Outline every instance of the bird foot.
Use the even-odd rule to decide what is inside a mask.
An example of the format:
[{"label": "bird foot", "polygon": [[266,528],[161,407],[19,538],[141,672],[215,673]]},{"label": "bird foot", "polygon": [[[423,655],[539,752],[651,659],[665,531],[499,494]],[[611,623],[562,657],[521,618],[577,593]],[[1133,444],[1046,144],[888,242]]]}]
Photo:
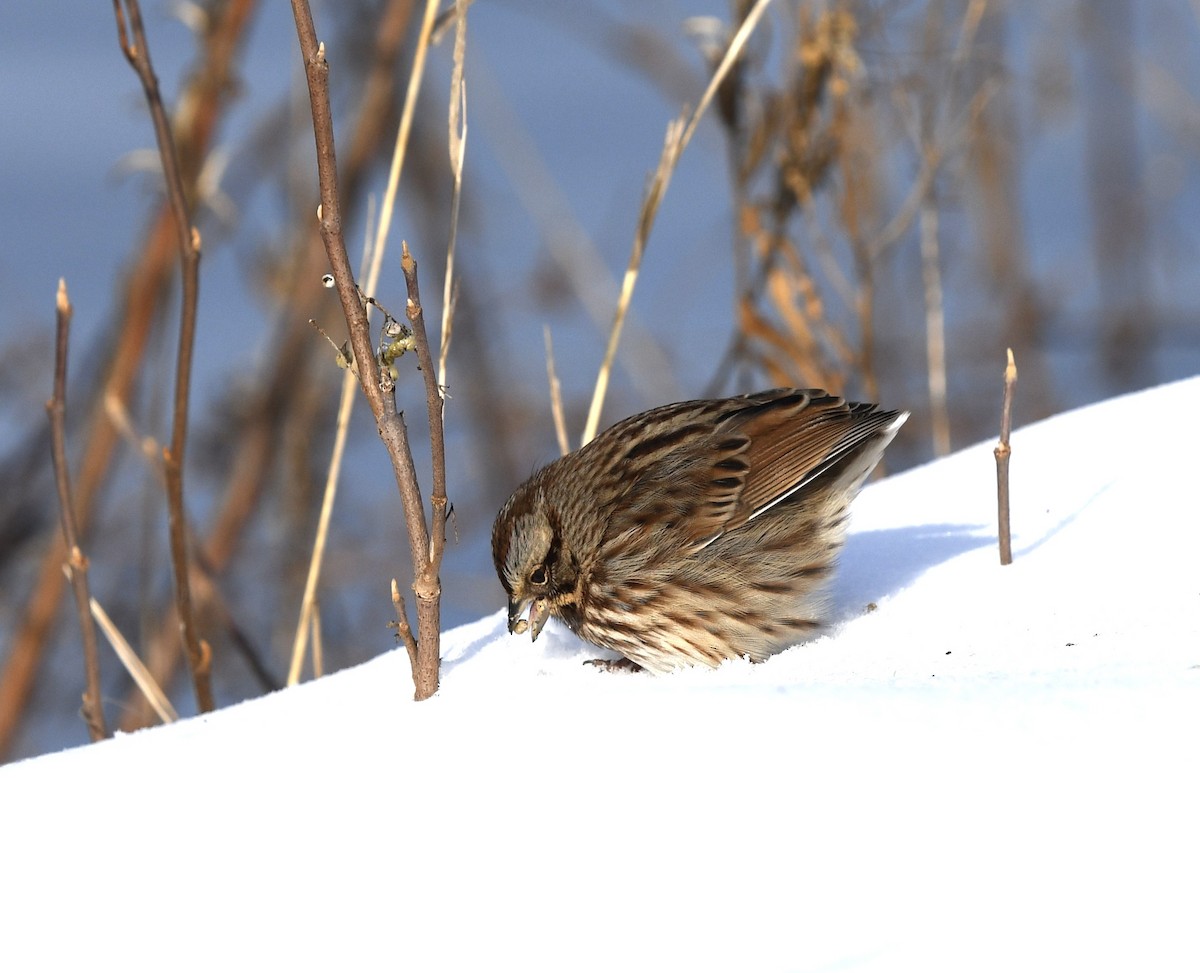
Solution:
[{"label": "bird foot", "polygon": [[608,672],[644,672],[643,668],[631,660],[623,657],[615,659],[596,658],[585,660],[584,664]]}]

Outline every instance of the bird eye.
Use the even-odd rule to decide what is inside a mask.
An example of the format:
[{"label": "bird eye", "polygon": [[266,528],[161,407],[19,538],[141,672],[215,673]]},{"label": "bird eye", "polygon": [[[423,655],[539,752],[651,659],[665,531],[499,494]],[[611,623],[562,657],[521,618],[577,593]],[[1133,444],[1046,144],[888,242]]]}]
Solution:
[{"label": "bird eye", "polygon": [[544,566],[539,565],[530,572],[529,580],[532,585],[539,586],[544,585],[547,580],[547,575]]}]

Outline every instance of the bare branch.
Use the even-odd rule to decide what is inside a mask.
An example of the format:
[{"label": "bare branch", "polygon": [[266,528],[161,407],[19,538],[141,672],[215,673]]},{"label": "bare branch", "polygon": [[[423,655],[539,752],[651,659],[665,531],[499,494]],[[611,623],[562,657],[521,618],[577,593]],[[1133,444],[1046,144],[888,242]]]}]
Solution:
[{"label": "bare branch", "polygon": [[87,579],[88,561],[79,545],[78,532],[66,453],[65,428],[67,360],[72,309],[68,296],[65,280],[60,279],[56,299],[56,349],[53,394],[46,407],[51,422],[52,456],[59,501],[61,526],[68,555],[68,571],[74,592],[82,634],[86,687],[82,700],[81,713],[88,727],[90,738],[94,741],[108,737],[101,698],[99,661],[95,628],[88,608],[90,598]]},{"label": "bare branch", "polygon": [[[104,413],[106,399],[128,400],[138,379],[151,336],[159,324],[159,310],[174,284],[176,261],[174,242],[175,221],[167,198],[154,204],[139,240],[126,262],[128,270],[116,291],[113,317],[119,323],[104,370],[101,394],[91,402],[80,438],[80,450],[73,486],[76,516],[83,532],[113,470],[117,435]],[[190,110],[174,118],[173,132],[179,144],[188,146],[189,180],[197,179],[195,170],[206,157],[227,108],[239,87],[231,81],[237,73],[236,59],[257,5],[256,0],[232,0],[210,8],[199,59],[180,92],[180,99]],[[0,756],[8,752],[27,705],[46,648],[56,626],[63,587],[68,584],[62,566],[67,556],[59,531],[54,531],[40,558],[30,593],[25,597],[20,621],[8,640],[7,654],[0,672]]]},{"label": "bare branch", "polygon": [[[440,648],[440,584],[438,572],[445,541],[446,490],[441,397],[426,334],[417,285],[415,262],[404,246],[402,261],[408,292],[407,316],[412,326],[414,343],[426,387],[433,463],[432,534],[426,524],[422,499],[403,415],[397,410],[390,364],[383,372],[373,350],[363,295],[353,277],[342,233],[334,136],[328,89],[328,68],[323,45],[318,44],[308,0],[293,0],[292,6],[310,94],[321,196],[319,213],[321,233],[347,323],[358,376],[390,458],[405,518],[418,602],[418,651],[413,673],[417,699],[424,699],[437,691]],[[436,3],[430,2],[423,25],[420,60],[427,45]],[[380,220],[381,228],[388,224],[387,199]],[[399,160],[393,159],[393,176],[398,180]],[[378,248],[372,259],[377,263],[381,256]],[[416,98],[410,86],[409,99]],[[398,136],[398,146],[407,138]]]},{"label": "bare branch", "polygon": [[[343,382],[334,441],[323,497],[321,513],[301,604],[300,617],[294,637],[288,685],[298,683],[312,628],[317,590],[323,565],[324,549],[343,464],[344,450],[354,403],[352,376],[358,376],[357,365],[352,361]],[[394,144],[390,174],[372,244],[369,239],[371,220],[367,221],[367,238],[364,244],[363,288],[357,288],[360,297],[374,293],[377,286],[398,187],[406,155],[413,114],[422,79],[434,5],[427,4],[417,51],[410,76],[403,113]],[[329,134],[329,153],[333,155],[332,129]],[[381,376],[380,381],[390,381],[390,376]],[[314,674],[316,669],[316,658],[314,654]]]},{"label": "bare branch", "polygon": [[200,237],[191,220],[177,149],[152,65],[138,0],[122,0],[128,11],[128,28],[121,0],[113,0],[121,48],[142,84],[153,122],[178,241],[182,284],[179,345],[177,354],[171,446],[163,451],[166,476],[170,541],[178,614],[198,706],[202,713],[214,709],[210,670],[211,656],[200,643],[193,612],[189,574],[189,555],[183,481],[188,422],[188,409],[198,301]]},{"label": "bare branch", "polygon": [[360,385],[375,416],[383,412],[383,394],[380,388],[379,371],[371,341],[366,310],[353,274],[342,231],[336,156],[333,138],[333,123],[328,90],[328,67],[323,46],[318,43],[309,5],[305,0],[293,0],[292,4],[309,90],[313,118],[321,201],[318,211],[320,231],[334,278],[334,282],[347,324],[351,347]]}]

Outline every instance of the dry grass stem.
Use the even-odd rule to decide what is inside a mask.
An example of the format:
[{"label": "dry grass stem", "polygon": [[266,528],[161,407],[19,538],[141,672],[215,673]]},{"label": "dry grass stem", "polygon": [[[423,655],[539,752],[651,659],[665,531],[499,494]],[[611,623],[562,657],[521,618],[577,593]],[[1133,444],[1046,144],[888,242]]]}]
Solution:
[{"label": "dry grass stem", "polygon": [[456,20],[456,27],[449,108],[448,133],[449,158],[453,181],[449,232],[444,279],[441,336],[438,363],[438,385],[444,399],[447,387],[447,361],[453,330],[454,299],[457,286],[455,279],[455,258],[467,134],[466,113],[466,91],[464,69],[467,17],[465,0],[455,0],[459,15]]},{"label": "dry grass stem", "polygon": [[570,448],[564,413],[561,390],[561,384],[557,376],[556,371],[551,331],[548,325],[543,325],[547,373],[551,402],[551,408],[560,456],[564,456],[570,452]]},{"label": "dry grass stem", "polygon": [[[931,80],[916,74],[891,86],[892,103],[917,152],[918,174],[888,219],[877,218],[886,194],[879,165],[883,107],[859,81],[868,71],[856,45],[860,34],[875,27],[860,7],[795,8],[794,39],[785,41],[779,81],[770,81],[763,64],[742,60],[730,73],[716,97],[729,145],[736,220],[734,242],[737,330],[719,368],[739,359],[761,371],[773,382],[839,387],[857,378],[867,398],[878,397],[875,368],[876,278],[894,247],[916,227],[922,257],[930,392],[939,451],[948,443],[944,326],[937,210],[931,201],[936,181],[955,152],[966,145],[996,86],[990,78],[980,82],[963,106],[954,96],[987,10],[986,0],[969,0],[953,39],[942,32],[941,9],[931,7],[923,25],[929,72],[951,45],[948,67]],[[827,309],[823,292],[833,293],[858,329],[858,342],[851,344],[836,310]],[[804,219],[804,239],[792,231],[798,213]],[[838,253],[848,253],[852,263],[844,270]],[[831,223],[843,238],[827,233]]]},{"label": "dry grass stem", "polygon": [[972,48],[982,20],[986,11],[988,0],[970,0],[961,25],[953,56],[953,66],[955,70],[963,64]]},{"label": "dry grass stem", "polygon": [[[569,202],[516,111],[504,97],[500,80],[487,74],[483,58],[473,63],[477,81],[474,88],[476,103],[484,106],[476,115],[486,131],[491,148],[526,213],[534,220],[547,258],[581,304],[591,324],[606,337],[611,331],[613,296],[618,290],[617,281],[593,239],[584,231]],[[620,362],[636,387],[661,389],[664,397],[676,397],[671,375],[670,362],[662,344],[644,329],[636,329],[637,317],[631,309],[627,323],[630,331],[625,344],[636,340],[636,348]]]},{"label": "dry grass stem", "polygon": [[95,631],[88,608],[90,597],[87,578],[88,561],[79,544],[78,529],[66,450],[65,416],[66,408],[67,364],[72,307],[69,301],[65,280],[60,279],[56,296],[56,350],[52,397],[46,404],[51,428],[52,456],[60,510],[60,523],[68,556],[67,571],[73,588],[82,636],[85,680],[81,711],[92,741],[107,738],[109,734],[104,717],[100,683],[99,656]]},{"label": "dry grass stem", "polygon": [[422,86],[430,41],[438,6],[438,0],[427,0],[414,54],[399,126],[397,130],[387,183],[381,202],[377,233],[370,262],[362,283],[363,293],[369,295],[376,293],[387,242],[395,207],[395,202],[406,157],[417,100]]},{"label": "dry grass stem", "polygon": [[106,416],[124,440],[142,459],[153,472],[160,482],[165,483],[165,476],[162,466],[162,446],[153,436],[139,434],[127,407],[124,401],[110,392],[106,392],[103,397],[103,404]]},{"label": "dry grass stem", "polygon": [[693,135],[705,111],[736,61],[771,0],[757,0],[734,34],[695,110],[682,116],[668,124],[659,161],[643,200],[630,256],[622,282],[608,342],[597,378],[587,418],[580,445],[588,444],[596,435],[613,363],[640,269],[644,252],[660,206],[680,157]]},{"label": "dry grass stem", "polygon": [[89,603],[91,613],[120,661],[144,697],[163,723],[175,722],[179,717],[169,699],[151,673],[100,604],[93,597]]},{"label": "dry grass stem", "polygon": [[[287,685],[292,686],[299,682],[310,637],[318,610],[316,606],[317,590],[323,565],[328,533],[344,460],[345,449],[355,400],[355,390],[359,380],[356,369],[351,361],[344,370],[335,428],[335,435],[323,488],[322,503],[307,570],[299,617],[294,636]],[[369,264],[371,249],[371,229],[375,216],[372,196],[365,221],[363,245],[363,265]],[[335,342],[321,329],[327,341],[342,355]],[[314,656],[314,677],[317,668]]]},{"label": "dry grass stem", "polygon": [[312,665],[314,680],[322,677],[325,671],[323,633],[320,608],[319,604],[314,606],[312,614]]},{"label": "dry grass stem", "polygon": [[944,306],[940,265],[940,250],[938,238],[939,219],[936,202],[928,197],[919,209],[920,246],[925,304],[927,374],[931,421],[932,444],[935,455],[944,456],[950,452],[950,424],[947,403]]},{"label": "dry grass stem", "polygon": [[[857,374],[869,391],[871,385],[871,270],[862,229],[867,221],[870,156],[858,142],[856,93],[863,66],[854,46],[859,26],[852,8],[813,10],[804,6],[787,21],[794,35],[784,40],[778,80],[771,80],[761,59],[744,59],[732,68],[716,97],[728,145],[732,190],[737,205],[733,234],[737,289],[735,296],[736,328],[712,383],[712,392],[728,386],[730,364],[755,368],[775,384],[844,388],[848,376]],[[857,275],[856,281],[839,264],[835,245],[823,229],[822,220],[841,219]],[[845,326],[827,306],[822,290],[829,284],[852,317],[857,316],[861,339],[857,350],[843,333]],[[807,235],[798,233],[801,219]]]},{"label": "dry grass stem", "polygon": [[622,283],[606,348],[594,388],[593,395],[581,441],[581,447],[591,441],[596,435],[613,365],[641,265],[643,254],[659,208],[683,147],[682,136],[686,120],[679,118],[668,124],[659,161],[643,200],[634,236],[633,245]]},{"label": "dry grass stem", "polygon": [[464,18],[468,9],[474,4],[475,0],[465,0],[461,3],[455,0],[453,5],[448,7],[435,19],[431,36],[431,43],[438,46],[443,39],[445,34],[452,25],[456,25],[460,18]]},{"label": "dry grass stem", "polygon": [[325,549],[342,466],[357,384],[351,369],[347,368],[343,376],[333,447],[326,478],[314,541],[301,602],[300,616],[294,636],[287,685],[292,686],[299,682],[303,665]]},{"label": "dry grass stem", "polygon": [[772,0],[756,0],[755,4],[748,12],[731,39],[682,135],[681,151],[690,141],[701,119],[715,95],[739,57],[746,44]]}]

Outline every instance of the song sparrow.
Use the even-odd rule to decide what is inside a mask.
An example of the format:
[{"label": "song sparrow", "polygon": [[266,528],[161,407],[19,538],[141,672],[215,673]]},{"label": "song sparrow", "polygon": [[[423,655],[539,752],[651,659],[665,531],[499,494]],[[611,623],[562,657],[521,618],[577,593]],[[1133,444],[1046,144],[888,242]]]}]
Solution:
[{"label": "song sparrow", "polygon": [[539,470],[510,497],[497,516],[493,530],[493,558],[508,599],[509,632],[530,631],[535,640],[552,614],[589,642],[615,650],[641,667],[661,673],[689,663],[713,666],[742,655],[758,661],[814,634],[821,624],[821,593],[845,537],[849,504],[908,414],[850,402],[818,390],[784,389],[730,398],[688,401],[660,407],[618,422],[587,445]]}]

